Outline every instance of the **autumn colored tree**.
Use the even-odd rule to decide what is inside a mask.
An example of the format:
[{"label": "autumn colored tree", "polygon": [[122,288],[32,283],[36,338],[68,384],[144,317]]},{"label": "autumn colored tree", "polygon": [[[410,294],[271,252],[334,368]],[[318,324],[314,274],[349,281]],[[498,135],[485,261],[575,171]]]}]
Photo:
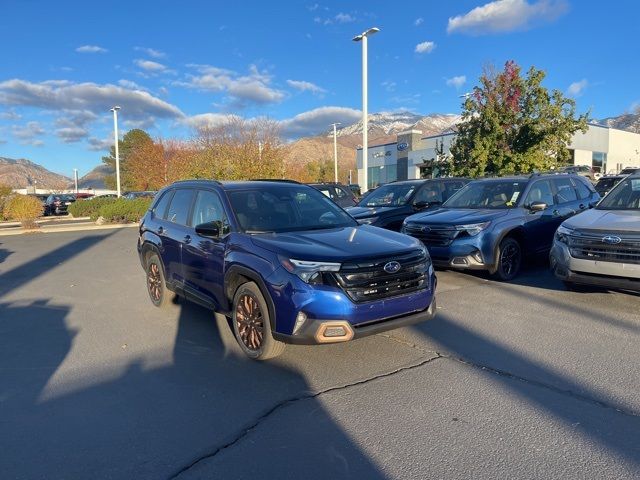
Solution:
[{"label": "autumn colored tree", "polygon": [[487,67],[480,79],[480,85],[475,87],[463,104],[462,121],[458,127],[458,134],[451,148],[451,174],[474,177],[488,175],[524,174],[536,171],[544,171],[567,162],[569,155],[568,145],[573,134],[578,131],[587,131],[587,114],[576,116],[575,100],[566,97],[558,90],[548,91],[542,84],[546,74],[532,66],[524,77],[521,73],[521,69],[514,61],[507,61],[501,73]]}]

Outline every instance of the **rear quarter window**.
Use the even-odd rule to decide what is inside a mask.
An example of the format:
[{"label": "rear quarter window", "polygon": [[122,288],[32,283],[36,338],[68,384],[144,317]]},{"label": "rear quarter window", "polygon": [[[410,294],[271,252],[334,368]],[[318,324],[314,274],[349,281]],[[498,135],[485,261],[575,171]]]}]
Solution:
[{"label": "rear quarter window", "polygon": [[165,219],[166,217],[167,208],[173,194],[173,191],[166,191],[162,196],[156,203],[152,210],[155,216],[159,218]]}]

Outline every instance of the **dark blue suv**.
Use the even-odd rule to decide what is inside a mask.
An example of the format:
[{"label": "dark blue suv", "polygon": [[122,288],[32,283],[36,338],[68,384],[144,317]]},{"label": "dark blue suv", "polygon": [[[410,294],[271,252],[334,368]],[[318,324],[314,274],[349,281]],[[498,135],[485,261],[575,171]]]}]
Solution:
[{"label": "dark blue suv", "polygon": [[547,254],[551,247],[555,231],[563,221],[571,216],[595,205],[600,198],[587,178],[573,174],[535,174],[527,177],[509,177],[477,180],[470,183],[452,197],[437,211],[421,213],[408,217],[403,224],[402,231],[421,240],[428,249],[435,265],[451,268],[486,270],[501,280],[511,280],[518,274],[524,257],[536,254]]},{"label": "dark blue suv", "polygon": [[436,279],[428,252],[420,242],[405,235],[358,223],[327,197],[312,187],[288,181],[260,181],[226,182],[195,180],[178,182],[159,192],[140,225],[138,248],[141,263],[147,274],[147,286],[151,301],[157,306],[169,305],[175,293],[231,318],[235,335],[243,351],[253,359],[268,359],[281,353],[285,343],[307,344],[340,342],[432,318],[435,312]]}]

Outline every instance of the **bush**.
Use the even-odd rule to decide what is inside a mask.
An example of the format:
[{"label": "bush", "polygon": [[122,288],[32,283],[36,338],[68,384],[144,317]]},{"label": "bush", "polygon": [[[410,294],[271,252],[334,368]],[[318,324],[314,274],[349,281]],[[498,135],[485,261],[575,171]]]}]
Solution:
[{"label": "bush", "polygon": [[12,193],[12,188],[6,185],[0,184],[0,221],[7,220],[8,217],[4,214],[4,206],[9,197]]},{"label": "bush", "polygon": [[120,223],[139,222],[149,208],[152,201],[152,198],[141,198],[129,200],[130,199],[119,198],[102,206],[97,213],[91,215],[92,220],[102,216],[106,222],[111,223]]},{"label": "bush", "polygon": [[15,195],[8,198],[4,205],[4,215],[11,220],[20,221],[25,228],[37,228],[37,224],[35,223],[35,219],[42,215],[43,210],[42,203],[35,197],[23,195]]},{"label": "bush", "polygon": [[84,200],[77,200],[68,207],[68,212],[74,217],[90,217],[95,220],[98,212],[103,206],[116,202],[116,198],[110,197],[101,197],[99,198],[95,198]]}]

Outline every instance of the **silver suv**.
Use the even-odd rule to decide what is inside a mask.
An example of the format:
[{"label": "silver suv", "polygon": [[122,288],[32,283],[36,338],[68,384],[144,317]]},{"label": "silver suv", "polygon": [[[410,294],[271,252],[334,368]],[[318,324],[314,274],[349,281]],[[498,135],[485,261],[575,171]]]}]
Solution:
[{"label": "silver suv", "polygon": [[586,211],[563,222],[556,232],[552,249],[550,253],[550,262],[555,275],[564,281],[569,289],[578,284],[584,284],[640,291],[640,172],[622,179],[594,209]]}]

